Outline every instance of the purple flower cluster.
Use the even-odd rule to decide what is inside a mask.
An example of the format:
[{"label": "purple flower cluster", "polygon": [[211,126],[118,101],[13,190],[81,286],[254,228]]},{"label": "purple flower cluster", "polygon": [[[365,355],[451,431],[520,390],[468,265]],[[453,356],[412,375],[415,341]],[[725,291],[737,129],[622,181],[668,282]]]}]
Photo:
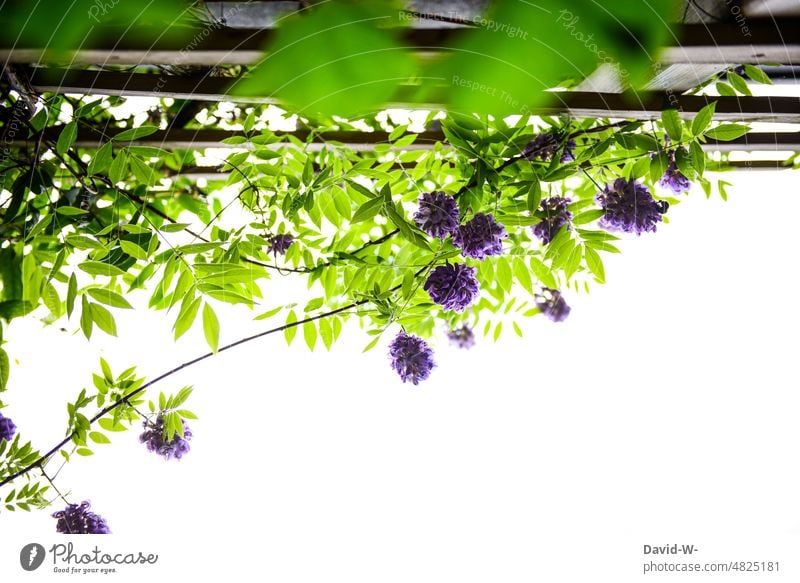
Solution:
[{"label": "purple flower cluster", "polygon": [[453,243],[461,249],[462,255],[481,260],[489,256],[502,254],[502,240],[508,236],[503,225],[495,221],[493,215],[489,214],[477,213],[472,219],[458,228],[453,235]]},{"label": "purple flower cluster", "polygon": [[16,432],[16,426],[11,419],[7,418],[0,414],[0,441],[5,440],[10,442],[13,438]]},{"label": "purple flower cluster", "polygon": [[433,357],[433,351],[424,340],[416,336],[407,334],[403,331],[392,341],[389,347],[389,353],[392,368],[399,374],[403,382],[411,382],[415,385],[429,377],[432,369],[436,366]]},{"label": "purple flower cluster", "polygon": [[460,327],[449,331],[447,335],[451,343],[459,348],[464,349],[472,348],[475,344],[475,337],[471,328],[465,324]]},{"label": "purple flower cluster", "polygon": [[64,510],[53,513],[51,516],[57,519],[56,531],[63,534],[109,534],[110,531],[105,519],[94,513],[89,510],[91,504],[87,501],[83,501],[80,505],[76,504],[69,504]]},{"label": "purple flower cluster", "polygon": [[172,457],[179,459],[189,451],[190,447],[188,442],[192,436],[192,432],[183,420],[183,437],[176,433],[170,441],[164,440],[164,421],[162,415],[158,415],[155,423],[147,421],[145,423],[146,430],[140,435],[140,443],[146,443],[148,451],[155,452],[162,456],[167,460]]},{"label": "purple flower cluster", "polygon": [[572,309],[567,304],[560,292],[556,290],[548,288],[543,288],[541,292],[536,293],[534,297],[534,301],[544,315],[554,322],[560,322],[566,319]]},{"label": "purple flower cluster", "polygon": [[269,250],[270,253],[283,255],[294,242],[294,237],[289,234],[279,234],[271,236],[268,240],[270,245]]},{"label": "purple flower cluster", "polygon": [[545,132],[539,134],[525,146],[521,156],[528,160],[538,159],[546,161],[552,158],[559,146],[559,142],[555,135],[551,132]]},{"label": "purple flower cluster", "polygon": [[562,163],[566,163],[571,162],[575,160],[574,149],[576,148],[576,144],[575,140],[570,138],[567,141],[564,147],[560,161]]},{"label": "purple flower cluster", "polygon": [[681,173],[678,168],[675,159],[675,151],[670,151],[668,155],[669,162],[665,173],[658,183],[661,187],[671,190],[674,194],[678,195],[689,191],[691,184],[688,178]]},{"label": "purple flower cluster", "polygon": [[623,178],[617,178],[612,185],[608,185],[595,198],[605,212],[600,222],[600,226],[612,231],[635,232],[638,236],[643,232],[656,231],[656,223],[661,222],[662,218],[668,207],[665,201],[655,201],[647,187],[643,184],[634,180],[630,181]]},{"label": "purple flower cluster", "polygon": [[440,305],[446,310],[461,312],[471,305],[479,294],[479,285],[475,276],[476,268],[460,263],[452,265],[449,264],[437,267],[433,270],[424,284],[424,288],[435,303]]},{"label": "purple flower cluster", "polygon": [[459,212],[455,198],[439,191],[422,194],[419,200],[419,208],[414,217],[415,222],[422,231],[433,237],[444,239],[458,228],[459,222]]},{"label": "purple flower cluster", "polygon": [[[545,161],[551,160],[558,150],[560,144],[559,140],[553,132],[545,132],[538,135],[525,146],[522,153],[523,158],[530,160],[539,159]],[[574,151],[576,144],[574,140],[570,138],[565,142],[562,154],[560,158],[560,162],[565,163],[575,160]]]},{"label": "purple flower cluster", "polygon": [[549,243],[557,233],[562,226],[567,225],[574,215],[567,209],[572,199],[561,197],[549,197],[541,201],[539,215],[543,216],[541,222],[533,226],[533,232],[545,245]]}]

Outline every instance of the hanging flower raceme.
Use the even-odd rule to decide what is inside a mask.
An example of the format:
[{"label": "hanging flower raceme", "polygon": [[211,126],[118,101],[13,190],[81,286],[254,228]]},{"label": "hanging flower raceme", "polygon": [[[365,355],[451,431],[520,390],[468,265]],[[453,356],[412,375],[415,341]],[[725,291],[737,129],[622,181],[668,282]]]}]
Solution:
[{"label": "hanging flower raceme", "polygon": [[148,421],[145,422],[146,429],[140,436],[140,442],[145,443],[149,451],[154,452],[168,460],[172,457],[179,459],[190,450],[189,441],[192,436],[192,432],[182,419],[183,429],[183,438],[178,432],[169,440],[164,439],[164,421],[162,415],[158,415],[155,423]]},{"label": "hanging flower raceme", "polygon": [[668,165],[665,173],[659,181],[659,185],[664,188],[671,190],[674,194],[679,195],[689,191],[691,184],[688,178],[681,173],[675,160],[675,150],[668,152]]},{"label": "hanging flower raceme", "polygon": [[560,322],[566,319],[571,310],[561,294],[558,290],[547,288],[543,288],[541,292],[537,292],[534,296],[534,301],[542,313],[554,322]]},{"label": "hanging flower raceme", "polygon": [[467,325],[462,325],[461,327],[448,331],[447,335],[451,343],[459,348],[464,349],[472,348],[475,344],[475,337],[471,328]]},{"label": "hanging flower raceme", "polygon": [[565,225],[568,225],[573,216],[568,209],[571,199],[562,197],[549,197],[541,201],[539,214],[544,216],[541,222],[533,226],[533,232],[546,246],[555,236],[560,228]]},{"label": "hanging flower raceme", "polygon": [[508,236],[503,225],[495,221],[493,215],[489,214],[478,213],[469,221],[457,229],[453,236],[453,243],[461,249],[462,255],[476,259],[483,259],[488,256],[498,255],[502,254],[502,240]]},{"label": "hanging flower raceme", "polygon": [[269,250],[270,253],[283,255],[294,242],[294,237],[289,234],[279,234],[271,236],[268,240],[270,245]]},{"label": "hanging flower raceme", "polygon": [[16,426],[10,418],[4,417],[0,412],[0,441],[5,440],[10,442],[13,438],[16,432]]},{"label": "hanging flower raceme", "polygon": [[90,511],[90,503],[84,500],[80,505],[76,504],[69,504],[64,510],[53,513],[51,516],[57,519],[57,523],[56,528],[57,532],[64,534],[109,534],[110,530],[104,518]]},{"label": "hanging flower raceme", "polygon": [[569,138],[566,143],[560,159],[560,163],[566,163],[571,162],[576,160],[575,156],[574,151],[576,147],[576,140]]},{"label": "hanging flower raceme", "polygon": [[461,312],[472,304],[479,294],[479,285],[475,275],[476,269],[460,263],[459,264],[438,266],[433,270],[424,284],[424,288],[429,294],[432,300],[447,310]]},{"label": "hanging flower raceme", "polygon": [[415,222],[422,231],[433,237],[444,239],[458,228],[459,220],[459,212],[455,198],[439,191],[435,191],[422,194],[419,200],[419,208],[414,217]]},{"label": "hanging flower raceme", "polygon": [[436,366],[433,357],[433,351],[424,340],[416,336],[407,334],[403,331],[399,333],[389,346],[389,353],[392,368],[399,374],[403,382],[411,382],[415,385],[428,378],[432,370]]},{"label": "hanging flower raceme", "polygon": [[525,146],[521,156],[528,160],[538,159],[546,161],[551,159],[557,150],[560,142],[552,132],[544,132],[539,134]]},{"label": "hanging flower raceme", "polygon": [[597,195],[596,199],[605,212],[599,223],[601,227],[614,231],[633,232],[639,235],[643,232],[649,231],[656,232],[656,223],[662,222],[662,216],[668,208],[666,201],[655,201],[647,187],[643,184],[634,180],[629,181],[623,178],[618,178],[611,185],[607,185],[602,192]]},{"label": "hanging flower raceme", "polygon": [[[560,145],[560,141],[553,132],[543,132],[537,136],[526,145],[522,153],[523,158],[530,160],[539,159],[545,161],[551,160],[558,150]],[[574,151],[576,147],[576,142],[571,138],[566,141],[560,158],[560,162],[565,163],[575,160]]]}]

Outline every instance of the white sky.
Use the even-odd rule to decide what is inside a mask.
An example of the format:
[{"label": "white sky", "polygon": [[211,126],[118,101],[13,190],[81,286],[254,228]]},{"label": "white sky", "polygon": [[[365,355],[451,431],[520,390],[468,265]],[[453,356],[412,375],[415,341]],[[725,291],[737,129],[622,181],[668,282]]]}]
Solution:
[{"label": "white sky", "polygon": [[[672,581],[797,581],[800,576],[800,482],[796,330],[800,329],[796,229],[799,206],[797,174],[754,172],[731,175],[730,201],[707,200],[698,188],[685,203],[669,209],[670,222],[655,233],[623,240],[621,256],[605,256],[608,282],[587,296],[566,295],[574,310],[563,325],[539,318],[520,321],[525,339],[506,332],[497,345],[483,338],[472,352],[459,352],[439,337],[434,344],[439,365],[429,380],[417,387],[402,384],[388,365],[385,341],[364,356],[360,352],[369,339],[353,320],[331,352],[308,353],[299,335],[289,350],[279,336],[258,340],[190,368],[156,387],[173,393],[187,383],[196,386],[189,407],[197,413],[191,451],[181,462],[165,462],[138,443],[138,431],[113,435],[113,446],[97,446],[94,458],[76,458],[59,476],[58,485],[75,503],[87,497],[116,534],[108,537],[70,537],[79,550],[159,553],[156,566],[121,567],[117,574],[88,576],[116,582],[169,579],[298,582],[625,582],[642,581],[643,545],[695,544],[697,561],[781,561],[778,575],[659,575]],[[43,450],[61,438],[66,420],[65,402],[87,386],[102,354],[117,372],[135,363],[149,378],[206,350],[199,326],[173,346],[169,318],[143,310],[118,319],[119,339],[100,335],[89,344],[70,321],[67,334],[29,319],[15,321],[6,334],[13,365],[5,413]],[[24,573],[17,564],[20,547],[35,540],[48,547],[67,538],[55,534],[55,520],[45,511],[0,517],[0,581],[57,580],[50,558],[36,573]],[[224,310],[222,343],[277,324],[252,322],[246,309]]]}]

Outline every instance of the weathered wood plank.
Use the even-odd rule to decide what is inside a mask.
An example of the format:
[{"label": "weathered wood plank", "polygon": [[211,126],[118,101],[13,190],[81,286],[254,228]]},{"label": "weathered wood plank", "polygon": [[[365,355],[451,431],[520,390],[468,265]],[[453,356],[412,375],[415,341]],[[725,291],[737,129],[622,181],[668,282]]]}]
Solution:
[{"label": "weathered wood plank", "polygon": [[[0,40],[0,61],[13,63],[70,62],[75,64],[138,65],[149,63],[167,65],[193,65],[254,64],[264,57],[262,50],[273,36],[274,30],[249,30],[208,27],[198,30],[190,42],[158,36],[150,29],[143,36],[154,40],[143,43],[131,31],[107,29],[106,34],[91,41],[70,55],[56,54],[43,47],[13,45],[10,35]],[[776,21],[748,19],[746,36],[738,23],[686,24],[678,26],[676,46],[667,47],[660,56],[662,63],[725,64],[751,63],[756,64],[781,63],[787,65],[800,63],[800,18],[787,18]],[[425,47],[424,52],[444,50],[465,30],[457,28],[432,28],[428,29],[407,29],[403,34],[403,42],[410,48]]]}]

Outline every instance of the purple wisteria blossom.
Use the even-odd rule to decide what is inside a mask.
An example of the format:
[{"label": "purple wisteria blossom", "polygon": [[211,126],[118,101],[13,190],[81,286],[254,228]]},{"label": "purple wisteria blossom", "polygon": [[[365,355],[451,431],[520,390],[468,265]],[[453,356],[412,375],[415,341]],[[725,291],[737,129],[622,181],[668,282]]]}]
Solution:
[{"label": "purple wisteria blossom", "polygon": [[549,197],[541,201],[540,206],[540,211],[536,214],[543,217],[541,222],[533,226],[533,232],[546,246],[555,236],[561,227],[565,225],[569,228],[569,222],[573,217],[572,213],[567,209],[572,199],[561,197]]},{"label": "purple wisteria blossom", "polygon": [[459,348],[464,349],[472,348],[475,344],[475,337],[471,328],[466,324],[458,328],[448,331],[447,335],[451,343]]},{"label": "purple wisteria blossom", "polygon": [[575,140],[570,138],[567,141],[564,147],[560,160],[561,163],[566,163],[574,161],[576,159],[575,156],[574,151],[576,147],[576,143]]},{"label": "purple wisteria blossom", "polygon": [[270,253],[283,255],[294,242],[294,237],[289,234],[279,234],[271,236],[268,240],[270,245],[269,250]]},{"label": "purple wisteria blossom", "polygon": [[167,460],[173,457],[178,460],[189,451],[190,447],[188,442],[192,437],[192,432],[183,420],[183,437],[177,433],[168,441],[164,439],[164,421],[162,415],[158,415],[155,423],[148,421],[144,422],[146,430],[140,435],[140,442],[145,443],[149,451],[155,452],[163,457]]},{"label": "purple wisteria blossom", "polygon": [[551,159],[557,150],[560,142],[552,132],[543,132],[534,137],[525,147],[522,153],[523,157],[528,160],[540,159],[546,161]]},{"label": "purple wisteria blossom", "polygon": [[461,249],[462,256],[483,260],[485,257],[502,254],[502,240],[508,236],[503,225],[495,221],[493,215],[489,214],[477,213],[472,219],[458,228],[453,236],[453,243]]},{"label": "purple wisteria blossom", "polygon": [[560,292],[556,290],[548,288],[543,288],[541,292],[536,293],[534,297],[534,301],[544,315],[554,322],[560,322],[566,319],[572,309],[567,304]]},{"label": "purple wisteria blossom", "polygon": [[51,516],[57,519],[57,523],[56,528],[57,532],[64,534],[109,534],[110,530],[106,522],[103,518],[89,510],[90,506],[89,501],[83,501],[80,505],[76,504],[69,504],[64,510],[53,513]]},{"label": "purple wisteria blossom", "polygon": [[[553,132],[543,132],[538,135],[525,146],[522,153],[523,158],[530,160],[539,159],[545,161],[551,160],[558,150],[560,145],[560,141]],[[560,158],[560,162],[565,163],[575,160],[574,151],[577,143],[571,138],[566,141]]]},{"label": "purple wisteria blossom", "polygon": [[419,200],[419,208],[414,217],[415,222],[422,231],[433,237],[444,239],[459,227],[459,212],[455,198],[439,191],[435,191],[422,194]]},{"label": "purple wisteria blossom", "polygon": [[16,426],[10,418],[4,417],[0,412],[0,440],[6,440],[10,442],[13,439],[16,432]]},{"label": "purple wisteria blossom", "polygon": [[479,285],[475,276],[476,268],[460,263],[459,264],[438,266],[433,270],[424,284],[424,288],[429,294],[432,300],[447,310],[461,312],[472,304],[479,294]]},{"label": "purple wisteria blossom", "polygon": [[638,236],[643,232],[651,231],[656,232],[656,223],[662,222],[662,216],[666,211],[669,205],[664,201],[655,201],[647,187],[643,184],[635,180],[629,181],[623,178],[618,178],[611,185],[607,185],[595,198],[605,212],[599,223],[601,227],[612,231],[635,232]]},{"label": "purple wisteria blossom", "polygon": [[668,154],[668,166],[664,174],[657,184],[662,187],[671,190],[674,194],[679,195],[689,191],[691,184],[688,178],[681,173],[675,160],[675,152],[671,150]]},{"label": "purple wisteria blossom", "polygon": [[433,351],[424,340],[416,336],[407,334],[403,331],[399,333],[389,346],[389,353],[392,368],[399,374],[403,382],[411,382],[415,385],[429,377],[432,369],[436,366],[433,357]]}]

